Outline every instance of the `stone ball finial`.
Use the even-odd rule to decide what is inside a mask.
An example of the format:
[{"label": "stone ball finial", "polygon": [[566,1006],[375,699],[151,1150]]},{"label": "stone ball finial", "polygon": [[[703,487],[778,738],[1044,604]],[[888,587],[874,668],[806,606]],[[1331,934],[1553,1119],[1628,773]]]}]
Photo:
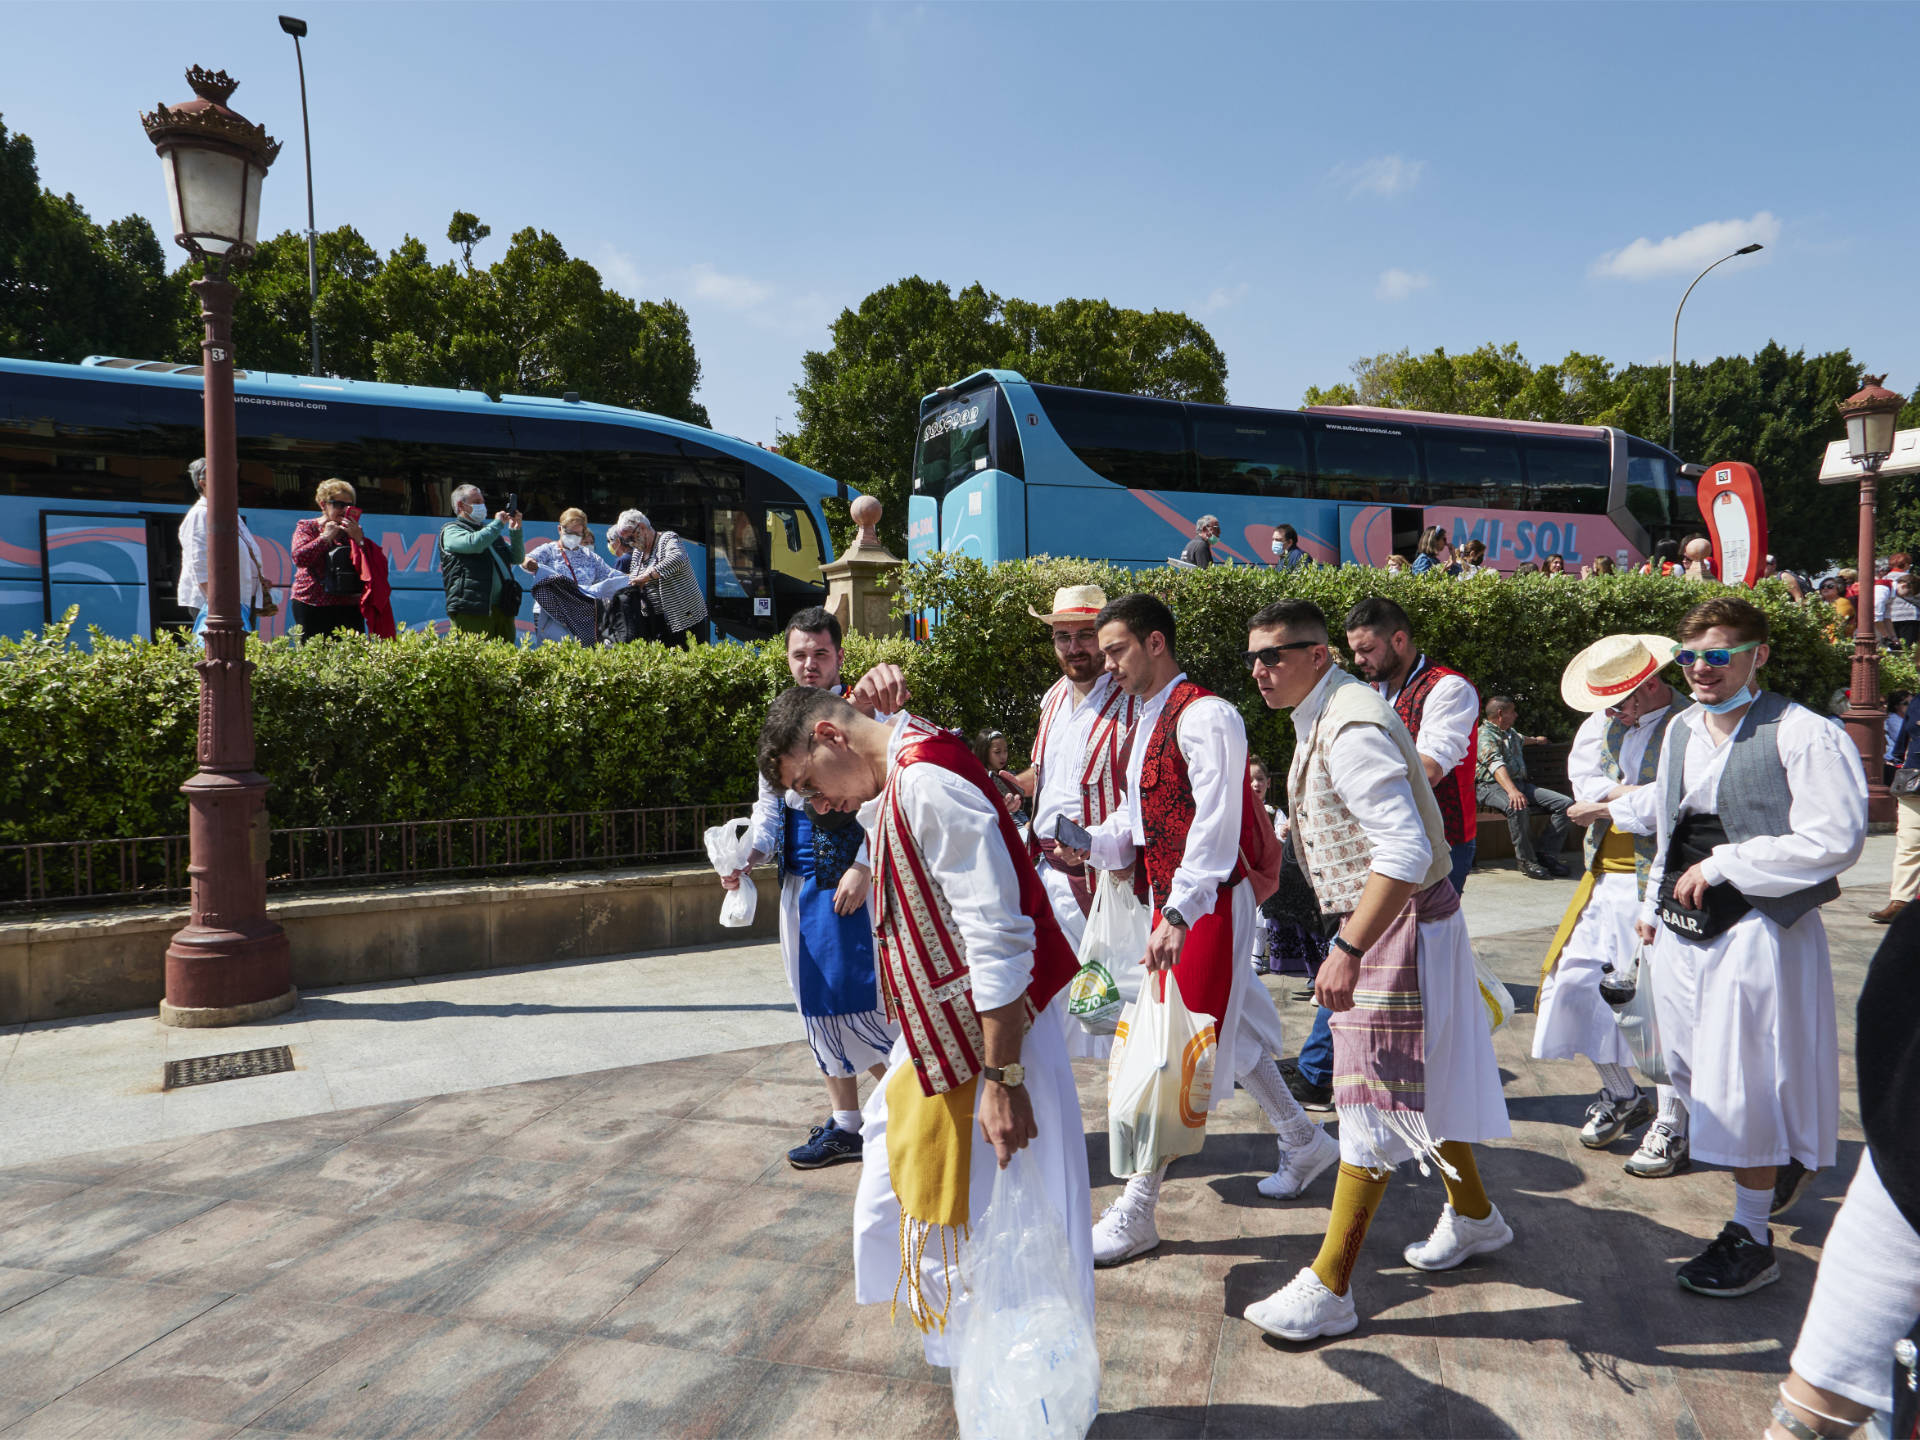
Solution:
[{"label": "stone ball finial", "polygon": [[851,517],[858,527],[856,546],[878,546],[880,542],[876,531],[882,512],[881,502],[872,495],[861,495],[852,501],[850,508]]}]

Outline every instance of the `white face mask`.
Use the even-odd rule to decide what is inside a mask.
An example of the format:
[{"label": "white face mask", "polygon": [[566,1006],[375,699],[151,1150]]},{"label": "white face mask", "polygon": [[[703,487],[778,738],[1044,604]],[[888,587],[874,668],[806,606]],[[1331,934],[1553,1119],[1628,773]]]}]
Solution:
[{"label": "white face mask", "polygon": [[483,499],[476,499],[469,502],[469,507],[467,518],[475,523],[483,524],[487,522],[489,518],[486,513]]},{"label": "white face mask", "polygon": [[1284,545],[1281,537],[1275,536],[1271,542],[1271,550],[1273,554],[1277,556],[1282,554],[1284,549]]},{"label": "white face mask", "polygon": [[577,550],[582,548],[583,542],[582,537],[572,532],[562,534],[561,543],[566,550]]}]

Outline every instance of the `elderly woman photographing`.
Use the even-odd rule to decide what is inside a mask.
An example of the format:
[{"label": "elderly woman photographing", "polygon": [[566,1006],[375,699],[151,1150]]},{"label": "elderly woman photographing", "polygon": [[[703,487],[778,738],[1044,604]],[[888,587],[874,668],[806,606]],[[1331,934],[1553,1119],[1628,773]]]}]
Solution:
[{"label": "elderly woman photographing", "polygon": [[[615,556],[615,567],[629,575],[645,596],[643,627],[636,633],[614,634],[616,640],[651,638],[673,646],[690,646],[697,637],[697,628],[708,619],[706,602],[695,577],[692,562],[680,537],[672,531],[656,531],[643,511],[625,510],[609,531],[608,544]],[[616,629],[633,629],[631,620],[616,619]],[[631,616],[631,608],[616,606],[615,617]]]},{"label": "elderly woman photographing", "polygon": [[584,644],[597,643],[598,631],[594,601],[610,597],[636,583],[634,578],[608,564],[595,551],[585,512],[571,507],[559,516],[557,539],[538,545],[528,552],[522,567],[534,577],[534,627],[529,645],[572,638]]}]

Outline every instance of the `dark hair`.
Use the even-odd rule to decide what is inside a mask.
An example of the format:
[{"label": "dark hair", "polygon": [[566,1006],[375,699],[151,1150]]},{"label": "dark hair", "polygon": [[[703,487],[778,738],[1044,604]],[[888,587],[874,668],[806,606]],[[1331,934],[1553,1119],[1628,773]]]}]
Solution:
[{"label": "dark hair", "polygon": [[1552,552],[1547,555],[1546,559],[1548,563],[1558,560],[1564,569],[1566,563],[1564,555],[1557,552]]},{"label": "dark hair", "polygon": [[1281,524],[1275,528],[1275,535],[1288,542],[1297,544],[1298,536],[1296,529],[1289,524]]},{"label": "dark hair", "polygon": [[1004,733],[996,729],[988,728],[977,731],[972,741],[972,748],[976,757],[983,767],[991,771],[993,767],[989,758],[992,742],[996,739],[1006,739]]},{"label": "dark hair", "polygon": [[1614,574],[1618,572],[1615,560],[1610,556],[1603,555],[1596,558],[1593,563],[1592,570],[1594,574]]},{"label": "dark hair", "polygon": [[1770,639],[1770,627],[1766,614],[1750,602],[1732,597],[1717,597],[1696,605],[1684,615],[1675,631],[1675,637],[1684,643],[1696,639],[1710,629],[1723,628],[1732,632],[1739,643],[1755,642],[1768,643]]},{"label": "dark hair", "polygon": [[1326,616],[1318,605],[1310,601],[1297,599],[1272,602],[1256,612],[1247,622],[1248,632],[1258,629],[1282,629],[1290,632],[1298,630],[1310,631],[1322,644],[1327,641]]},{"label": "dark hair", "polygon": [[1344,625],[1345,631],[1368,630],[1386,636],[1403,632],[1412,638],[1413,632],[1410,620],[1403,608],[1391,599],[1379,596],[1369,596],[1358,601],[1348,612]]},{"label": "dark hair", "polygon": [[780,771],[781,759],[810,739],[813,726],[821,719],[846,720],[856,713],[848,703],[828,690],[797,686],[788,689],[775,699],[762,726],[758,744],[758,761],[761,776],[778,791],[786,790]]},{"label": "dark hair", "polygon": [[1260,756],[1249,754],[1247,763],[1250,770],[1257,767],[1261,773],[1266,775],[1271,779],[1271,769]]},{"label": "dark hair", "polygon": [[795,630],[811,634],[826,631],[836,648],[843,648],[843,632],[839,620],[823,607],[813,606],[798,611],[791,617],[782,633],[783,644]]},{"label": "dark hair", "polygon": [[1476,538],[1468,540],[1459,547],[1459,554],[1470,564],[1478,565],[1483,561],[1487,551],[1486,543]]},{"label": "dark hair", "polygon": [[1541,567],[1533,561],[1525,561],[1517,565],[1514,571],[1515,575],[1534,574],[1541,573]]},{"label": "dark hair", "polygon": [[1654,546],[1650,558],[1657,561],[1674,562],[1680,558],[1681,543],[1671,539],[1658,541]]},{"label": "dark hair", "polygon": [[1514,710],[1517,714],[1517,706],[1511,697],[1504,695],[1497,694],[1492,696],[1486,701],[1483,712],[1489,718],[1498,710]]},{"label": "dark hair", "polygon": [[1095,620],[1096,632],[1110,623],[1122,623],[1137,640],[1143,643],[1156,630],[1164,635],[1169,652],[1173,651],[1176,637],[1175,620],[1172,611],[1158,598],[1142,593],[1133,593],[1113,599],[1100,611]]}]

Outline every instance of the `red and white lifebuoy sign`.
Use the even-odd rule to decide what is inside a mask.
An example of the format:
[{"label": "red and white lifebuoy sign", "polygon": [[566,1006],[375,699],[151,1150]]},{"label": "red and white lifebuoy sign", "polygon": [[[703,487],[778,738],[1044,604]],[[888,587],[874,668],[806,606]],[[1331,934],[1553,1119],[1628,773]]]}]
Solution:
[{"label": "red and white lifebuoy sign", "polygon": [[1725,582],[1753,586],[1763,574],[1769,545],[1764,497],[1758,471],[1750,464],[1735,461],[1710,464],[1699,482],[1699,502],[1715,554],[1717,574]]}]

